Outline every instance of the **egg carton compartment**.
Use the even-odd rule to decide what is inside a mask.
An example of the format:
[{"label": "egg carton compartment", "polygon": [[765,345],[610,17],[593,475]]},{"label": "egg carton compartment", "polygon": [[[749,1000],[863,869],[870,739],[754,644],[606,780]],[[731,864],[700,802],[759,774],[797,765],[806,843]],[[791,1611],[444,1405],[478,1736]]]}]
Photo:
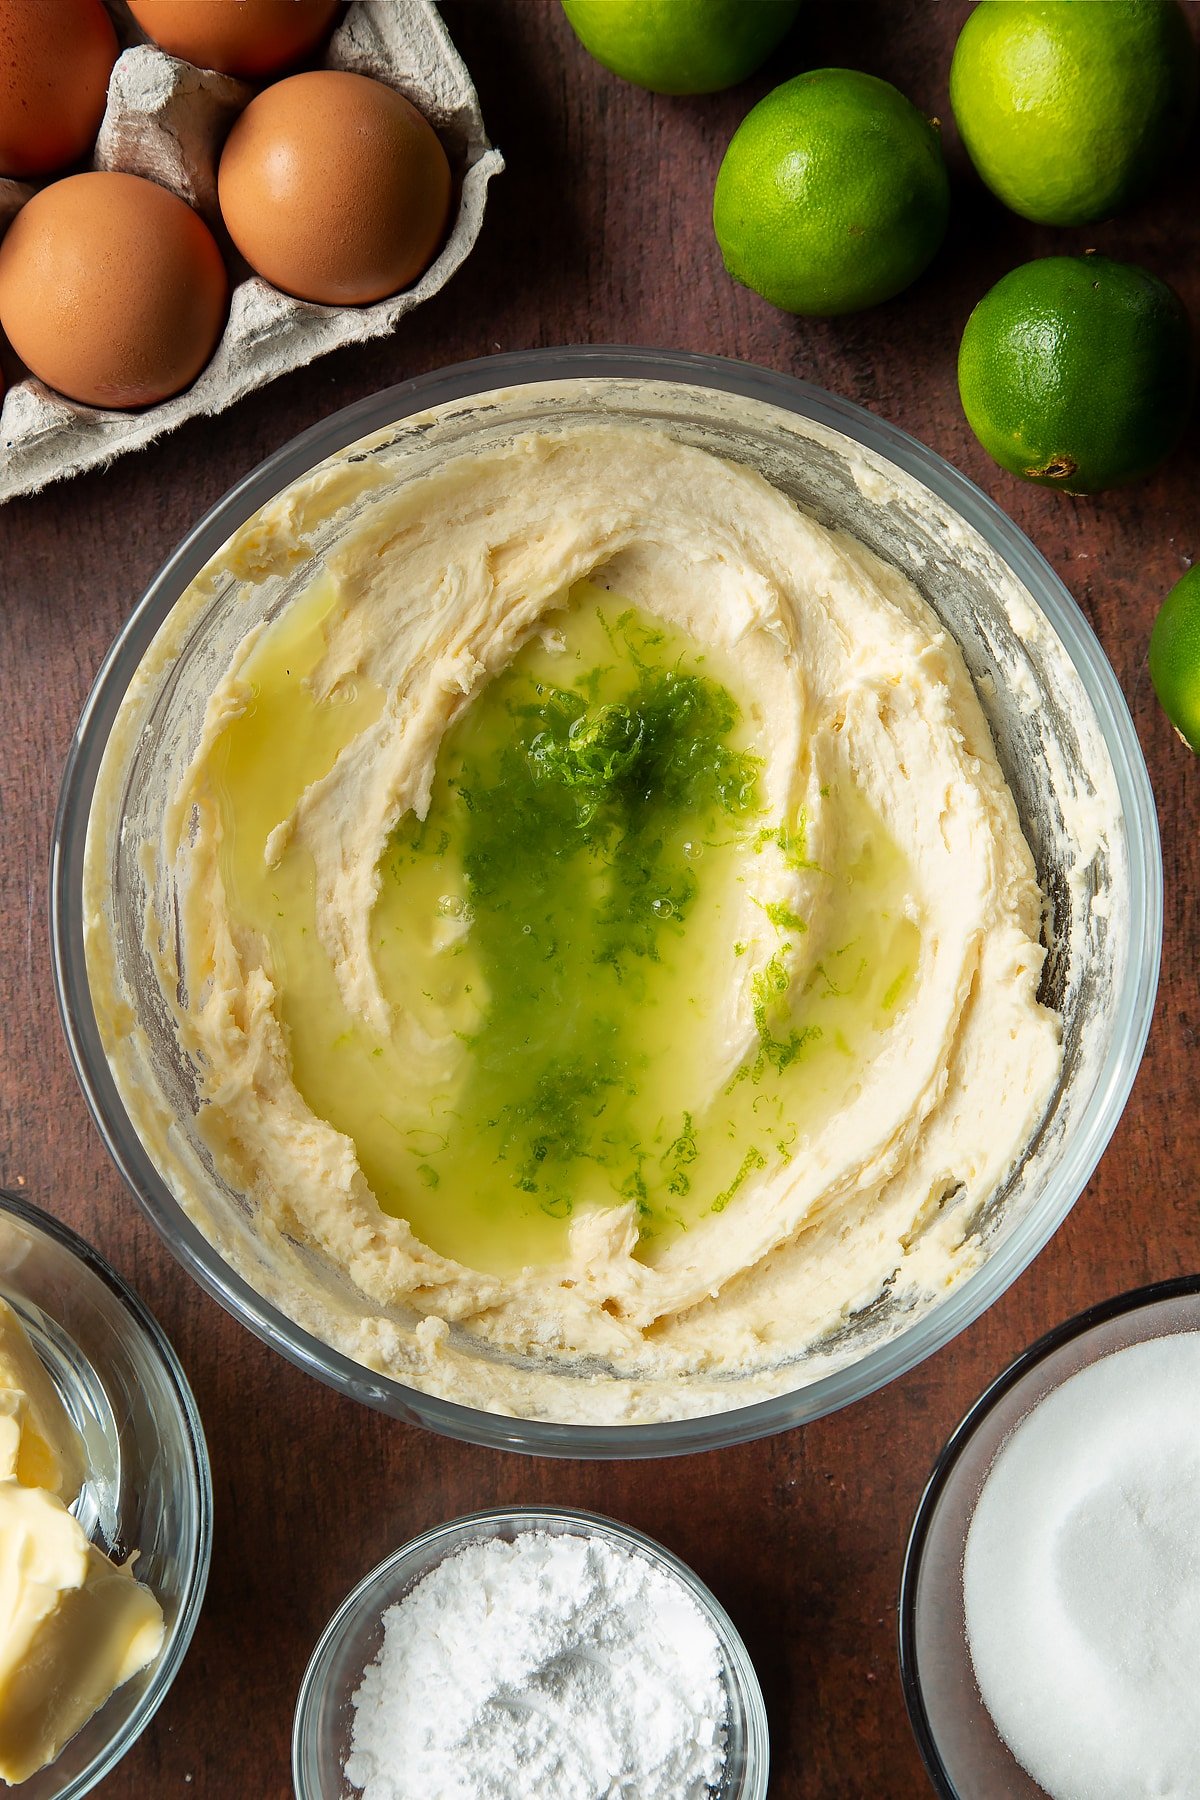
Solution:
[{"label": "egg carton compartment", "polygon": [[[355,0],[328,44],[322,66],[372,76],[408,98],[434,127],[450,159],[456,198],[450,230],[437,257],[416,283],[391,297],[359,307],[335,307],[296,300],[245,269],[220,225],[216,189],[216,168],[227,131],[258,88],[170,56],[141,42],[123,50],[115,66],[91,167],[145,176],[192,205],[216,232],[230,273],[232,291],[228,319],[212,359],[189,388],[163,403],[134,412],[93,408],[68,400],[31,376],[17,381],[6,393],[0,417],[0,503],[143,447],[190,418],[219,413],[254,389],[341,346],[388,335],[405,315],[439,292],[469,254],[481,230],[489,180],[504,167],[502,155],[488,141],[475,88],[432,0]],[[34,190],[23,182],[0,180],[0,233]],[[119,33],[130,36],[128,18],[113,8]]]}]

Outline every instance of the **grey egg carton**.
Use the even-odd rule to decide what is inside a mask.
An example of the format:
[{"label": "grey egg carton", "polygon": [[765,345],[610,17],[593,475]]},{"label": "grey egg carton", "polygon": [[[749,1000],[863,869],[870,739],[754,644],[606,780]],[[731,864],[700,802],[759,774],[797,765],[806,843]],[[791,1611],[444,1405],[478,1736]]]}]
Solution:
[{"label": "grey egg carton", "polygon": [[[158,405],[133,412],[94,408],[66,400],[32,376],[13,383],[0,411],[0,502],[38,490],[51,482],[108,463],[123,452],[140,448],[193,417],[219,413],[249,392],[337,347],[388,335],[405,315],[437,293],[465,260],[481,230],[488,183],[504,166],[501,154],[489,144],[475,89],[432,0],[356,0],[329,43],[324,66],[375,76],[408,97],[434,126],[450,158],[458,197],[457,213],[441,252],[415,285],[392,297],[361,307],[333,307],[298,301],[252,273],[234,281],[227,324],[212,359],[189,389]],[[124,49],[114,68],[92,167],[147,176],[179,195],[219,229],[215,168],[225,135],[255,90],[239,81],[174,58],[145,43]],[[28,184],[0,179],[0,234],[33,190]],[[128,17],[114,8],[119,32],[131,36]]]}]

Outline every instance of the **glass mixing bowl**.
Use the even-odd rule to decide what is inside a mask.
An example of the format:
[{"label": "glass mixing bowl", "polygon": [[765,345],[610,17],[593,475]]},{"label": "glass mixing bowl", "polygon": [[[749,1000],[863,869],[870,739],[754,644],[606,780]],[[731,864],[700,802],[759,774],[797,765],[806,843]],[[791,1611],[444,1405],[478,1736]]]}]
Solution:
[{"label": "glass mixing bowl", "polygon": [[[69,752],[55,832],[51,895],[56,992],[75,1068],[106,1145],[132,1191],[180,1260],[214,1297],[301,1367],[369,1404],[461,1439],[565,1457],[670,1455],[744,1440],[801,1424],[871,1392],[949,1341],[1003,1292],[1050,1238],[1082,1190],[1118,1121],[1142,1054],[1152,1010],[1161,947],[1162,880],[1155,811],[1143,758],[1117,681],[1084,617],[1045,561],[997,507],[942,459],[873,415],[810,386],[755,367],[690,354],[599,348],[502,355],[419,378],[344,410],[301,436],[247,477],[190,533],[150,586],[103,663]],[[197,741],[206,700],[254,617],[275,615],[312,565],[270,573],[234,604],[224,577],[175,602],[233,532],[281,491],[339,452],[379,477],[365,502],[454,453],[504,440],[517,430],[603,419],[650,425],[758,471],[824,524],[845,529],[908,576],[958,640],[979,693],[1054,919],[1042,995],[1064,1018],[1063,1068],[1046,1117],[1011,1175],[974,1223],[983,1257],[973,1274],[919,1308],[887,1294],[855,1313],[779,1378],[789,1386],[765,1399],[730,1382],[720,1411],[709,1399],[662,1423],[604,1425],[511,1417],[420,1392],[346,1356],[295,1322],[280,1299],[289,1265],[299,1285],[322,1282],[331,1309],[364,1306],[343,1277],[281,1234],[265,1246],[244,1197],[224,1183],[196,1126],[196,1080],[177,1041],[144,940],[148,907],[171,915],[142,851],[158,843],[164,812]],[[89,979],[85,879],[101,908],[110,970],[98,1008]],[[139,1048],[110,1065],[116,1019],[135,1020]],[[317,555],[347,524],[342,513],[318,530]],[[553,1410],[569,1420],[571,1372]],[[135,1095],[148,1143],[135,1130],[126,1102]],[[202,1200],[207,1230],[194,1223],[195,1201]],[[470,1341],[471,1355],[501,1356]]]},{"label": "glass mixing bowl", "polygon": [[639,1554],[682,1587],[706,1617],[720,1645],[728,1703],[725,1772],[712,1800],[767,1800],[769,1770],[768,1724],[760,1685],[746,1648],[724,1609],[690,1568],[648,1537],[617,1521],[569,1508],[494,1509],[462,1517],[428,1531],[393,1553],[353,1590],[326,1627],[303,1679],[293,1729],[293,1777],[296,1800],[354,1800],[343,1773],[353,1725],[352,1701],[367,1666],[377,1658],[383,1638],[382,1615],[438,1563],[466,1545],[495,1538],[508,1542],[523,1532],[570,1533],[604,1540],[617,1550]]},{"label": "glass mixing bowl", "polygon": [[0,1189],[0,1295],[15,1309],[84,1441],[87,1478],[73,1510],[92,1542],[119,1561],[137,1552],[136,1577],[150,1587],[163,1609],[166,1635],[159,1655],[148,1668],[119,1688],[48,1766],[20,1785],[21,1800],[79,1800],[111,1772],[153,1718],[178,1673],[198,1620],[208,1578],[212,1531],[212,1488],[205,1439],[190,1389],[169,1342],[145,1307],[106,1262],[69,1228],[19,1197]]},{"label": "glass mixing bowl", "polygon": [[1200,1277],[1182,1277],[1124,1293],[1064,1322],[1021,1354],[986,1390],[955,1430],[938,1461],[919,1506],[909,1540],[901,1583],[899,1628],[901,1677],[910,1721],[936,1794],[943,1800],[1045,1800],[1045,1791],[1018,1763],[992,1721],[977,1688],[966,1628],[963,1576],[965,1544],[980,1494],[1000,1451],[1017,1428],[1052,1391],[1104,1357],[1150,1339],[1200,1330]]}]

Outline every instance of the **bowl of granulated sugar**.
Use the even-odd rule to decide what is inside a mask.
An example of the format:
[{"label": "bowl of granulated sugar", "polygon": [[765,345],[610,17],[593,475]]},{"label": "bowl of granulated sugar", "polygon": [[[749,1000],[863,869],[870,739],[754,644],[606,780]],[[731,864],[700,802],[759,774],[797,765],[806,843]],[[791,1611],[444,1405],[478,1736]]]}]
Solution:
[{"label": "bowl of granulated sugar", "polygon": [[769,1757],[767,1721],[760,1686],[742,1640],[722,1607],[688,1567],[644,1535],[610,1519],[568,1509],[482,1511],[439,1526],[403,1546],[368,1575],[339,1608],[315,1649],[299,1695],[293,1737],[293,1777],[298,1800],[601,1800],[767,1800]]},{"label": "bowl of granulated sugar", "polygon": [[1062,1325],[1017,1359],[974,1406],[947,1445],[919,1507],[908,1549],[901,1590],[901,1667],[909,1715],[934,1788],[946,1800],[1200,1800],[1200,1277],[1189,1277],[1123,1294]]}]

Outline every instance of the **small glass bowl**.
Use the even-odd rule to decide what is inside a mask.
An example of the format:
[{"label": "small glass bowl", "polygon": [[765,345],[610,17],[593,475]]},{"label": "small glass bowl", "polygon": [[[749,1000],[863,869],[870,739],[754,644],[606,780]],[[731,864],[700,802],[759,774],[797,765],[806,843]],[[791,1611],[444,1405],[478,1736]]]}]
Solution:
[{"label": "small glass bowl", "polygon": [[196,1625],[208,1578],[212,1530],[212,1488],[204,1434],[190,1388],[172,1348],[150,1313],[110,1266],[67,1226],[7,1190],[0,1190],[0,1295],[15,1308],[84,1440],[87,1480],[73,1511],[94,1543],[118,1561],[137,1553],[135,1573],[160,1601],[166,1622],[162,1652],[147,1669],[122,1686],[63,1749],[55,1761],[20,1785],[21,1800],[79,1800],[108,1775],[152,1719],[179,1670]]},{"label": "small glass bowl", "polygon": [[724,1777],[713,1800],[767,1800],[769,1767],[768,1725],[761,1689],[747,1650],[728,1615],[694,1572],[660,1545],[630,1527],[605,1517],[574,1509],[549,1507],[534,1509],[497,1509],[474,1513],[436,1527],[403,1545],[363,1579],[338,1609],[320,1639],[301,1685],[293,1732],[293,1777],[296,1800],[356,1800],[359,1791],[348,1784],[343,1773],[353,1722],[352,1700],[367,1666],[376,1659],[383,1639],[382,1617],[387,1608],[405,1596],[438,1563],[467,1544],[494,1539],[511,1541],[527,1530],[601,1538],[619,1550],[639,1554],[684,1588],[711,1625],[722,1650],[729,1711]]},{"label": "small glass bowl", "polygon": [[1106,1356],[1146,1340],[1200,1329],[1200,1277],[1184,1277],[1137,1289],[1099,1304],[1060,1325],[1020,1355],[981,1396],[956,1429],[939,1458],[919,1506],[906,1553],[900,1593],[900,1667],[909,1718],[934,1789],[945,1800],[1046,1800],[1045,1790],[1026,1773],[1000,1737],[978,1691],[966,1632],[963,1590],[963,1562],[966,1539],[979,1496],[998,1453],[1016,1428],[1053,1389]]}]

